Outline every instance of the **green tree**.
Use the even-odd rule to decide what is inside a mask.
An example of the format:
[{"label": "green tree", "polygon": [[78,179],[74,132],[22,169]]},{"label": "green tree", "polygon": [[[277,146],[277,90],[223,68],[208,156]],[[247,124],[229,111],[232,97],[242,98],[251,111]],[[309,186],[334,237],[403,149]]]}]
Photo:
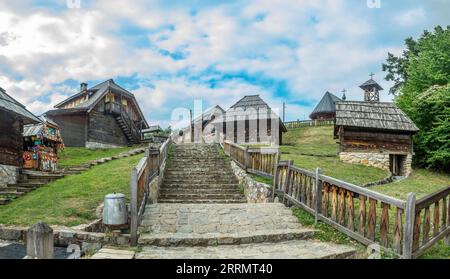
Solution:
[{"label": "green tree", "polygon": [[401,57],[388,53],[387,63],[383,65],[383,70],[387,72],[386,79],[395,83],[389,92],[395,95],[395,102],[416,124],[421,131],[414,138],[416,154],[415,161],[421,166],[450,170],[450,148],[449,144],[450,130],[449,119],[450,115],[449,106],[450,92],[447,85],[450,79],[450,26],[444,29],[438,25],[433,32],[425,31],[417,41],[412,38],[405,39],[406,48]]}]

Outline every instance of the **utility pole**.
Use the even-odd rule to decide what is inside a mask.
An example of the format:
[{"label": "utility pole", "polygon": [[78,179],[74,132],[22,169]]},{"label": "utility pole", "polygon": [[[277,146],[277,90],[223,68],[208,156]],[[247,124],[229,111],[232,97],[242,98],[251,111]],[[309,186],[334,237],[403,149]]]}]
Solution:
[{"label": "utility pole", "polygon": [[191,136],[191,143],[194,142],[194,130],[193,115],[192,109],[190,109],[190,118],[191,134],[190,132]]}]

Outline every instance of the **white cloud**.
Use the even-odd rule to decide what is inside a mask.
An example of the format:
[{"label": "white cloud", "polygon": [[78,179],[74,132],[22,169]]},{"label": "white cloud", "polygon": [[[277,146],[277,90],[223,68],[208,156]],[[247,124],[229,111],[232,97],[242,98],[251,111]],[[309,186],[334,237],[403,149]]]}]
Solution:
[{"label": "white cloud", "polygon": [[[137,76],[138,89],[134,91],[150,121],[163,120],[167,123],[172,109],[178,106],[191,106],[195,98],[203,98],[208,106],[219,104],[226,108],[246,94],[261,94],[269,103],[280,104],[284,101],[264,83],[236,78],[222,80],[222,74],[246,73],[268,80],[285,82],[291,96],[284,96],[290,101],[319,100],[325,91],[339,91],[344,87],[349,89],[349,97],[360,98],[358,85],[366,80],[370,71],[378,71],[386,57],[388,51],[399,53],[400,46],[381,43],[373,44],[373,37],[377,30],[377,22],[366,16],[367,10],[361,11],[351,8],[346,1],[319,0],[315,1],[297,0],[280,1],[275,4],[270,0],[251,1],[240,3],[233,2],[199,8],[193,14],[188,6],[179,5],[169,8],[155,2],[142,1],[100,0],[92,2],[92,6],[79,9],[69,9],[58,12],[32,9],[30,1],[0,2],[0,85],[38,114],[43,112],[77,89],[58,85],[69,79],[78,81],[99,80],[117,77]],[[419,8],[410,10],[397,17],[398,23],[408,25],[425,16],[425,11]],[[308,115],[311,108],[306,106],[289,105],[288,116],[295,119]],[[165,51],[184,54],[184,59],[175,60],[160,53]],[[142,32],[141,44],[133,42],[135,37],[133,32]],[[211,79],[219,80],[214,88],[208,83]],[[381,80],[382,72],[378,76],[383,86],[390,86]]]},{"label": "white cloud", "polygon": [[422,24],[426,17],[426,13],[424,9],[422,8],[415,8],[417,9],[412,9],[402,13],[395,17],[395,22],[402,26],[406,27],[414,25],[418,25]]}]

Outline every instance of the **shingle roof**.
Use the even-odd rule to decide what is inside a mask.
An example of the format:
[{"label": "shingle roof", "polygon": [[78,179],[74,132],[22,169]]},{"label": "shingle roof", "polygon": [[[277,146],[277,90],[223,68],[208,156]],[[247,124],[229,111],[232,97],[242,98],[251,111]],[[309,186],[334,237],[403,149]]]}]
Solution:
[{"label": "shingle roof", "polygon": [[311,114],[310,113],[310,118],[313,118],[316,114],[321,113],[332,113],[336,111],[336,108],[335,103],[341,101],[343,101],[342,100],[333,94],[327,91],[324,95],[320,102],[317,105]]},{"label": "shingle roof", "polygon": [[412,120],[401,110],[392,103],[370,102],[347,101],[345,102],[336,102],[336,125],[341,126],[376,129],[415,132],[419,130]]},{"label": "shingle roof", "polygon": [[26,124],[39,123],[40,121],[37,117],[27,110],[25,106],[21,104],[13,98],[7,94],[5,90],[4,89],[0,87],[0,109],[6,110],[16,114],[20,116],[23,120],[25,125]]},{"label": "shingle roof", "polygon": [[268,108],[270,107],[261,99],[259,95],[249,95],[244,97],[232,106],[231,107],[231,108],[235,108],[240,107],[245,108],[250,107],[259,108],[263,107]]},{"label": "shingle roof", "polygon": [[283,132],[286,132],[287,130],[284,124],[276,113],[269,107],[267,103],[262,100],[259,95],[249,95],[244,97],[235,104],[228,109],[222,116],[213,121],[213,123],[222,123],[224,120],[227,121],[234,119],[242,120],[246,118],[250,120],[263,119],[275,119],[279,120]]},{"label": "shingle roof", "polygon": [[371,78],[360,86],[361,89],[365,89],[369,87],[376,87],[379,91],[383,90],[383,89],[376,81]]},{"label": "shingle roof", "polygon": [[[91,94],[87,101],[81,103],[75,106],[72,110],[74,109],[82,111],[85,110],[89,111],[93,109],[97,104],[107,93],[111,92],[125,95],[132,99],[141,116],[145,123],[145,126],[148,127],[149,126],[145,119],[145,117],[142,112],[138,104],[134,95],[130,92],[115,83],[113,79],[108,80],[103,82],[97,85],[92,87],[87,90],[88,93]],[[76,98],[84,95],[86,92],[80,92],[65,100],[55,106],[55,108],[59,108]]]}]

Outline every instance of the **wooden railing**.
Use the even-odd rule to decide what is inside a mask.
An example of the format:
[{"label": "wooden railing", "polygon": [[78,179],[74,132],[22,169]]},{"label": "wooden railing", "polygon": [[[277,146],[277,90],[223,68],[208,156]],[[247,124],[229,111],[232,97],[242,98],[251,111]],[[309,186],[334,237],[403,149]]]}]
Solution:
[{"label": "wooden railing", "polygon": [[[317,221],[322,221],[365,245],[378,244],[384,250],[389,250],[404,258],[417,258],[427,249],[444,237],[449,237],[449,216],[447,200],[450,192],[450,187],[416,202],[414,194],[409,194],[406,202],[401,200],[324,175],[317,168],[316,173],[293,166],[293,161],[282,161],[278,164],[274,182],[274,192],[282,198],[283,202],[293,204],[314,215]],[[430,207],[434,204],[433,238],[429,239],[430,223]],[[419,245],[421,221],[420,211],[425,210],[422,234],[423,241]],[[439,216],[443,216],[440,223]]]},{"label": "wooden railing", "polygon": [[161,146],[159,149],[154,149],[150,148],[146,151],[145,155],[131,172],[131,178],[130,185],[131,189],[130,212],[131,216],[130,227],[131,245],[136,247],[138,238],[137,231],[142,215],[143,216],[150,192],[149,185],[156,177],[160,175],[160,170],[167,157],[169,147],[171,143],[171,139],[169,137]]},{"label": "wooden railing", "polygon": [[446,242],[450,246],[450,187],[447,187],[436,193],[427,196],[418,200],[415,204],[414,213],[414,223],[412,227],[413,234],[412,249],[412,254],[414,258],[418,257],[425,251],[431,247],[437,242],[447,236]]},{"label": "wooden railing", "polygon": [[243,169],[249,173],[256,174],[268,178],[272,179],[275,174],[275,169],[280,156],[278,148],[268,147],[262,147],[258,148],[252,147],[243,147],[239,145],[232,143],[228,141],[223,141],[223,147],[225,154],[231,157],[231,159]]},{"label": "wooden railing", "polygon": [[284,122],[284,124],[287,129],[291,129],[314,126],[330,126],[334,125],[334,121],[332,120],[296,120],[298,121],[294,121]]}]

